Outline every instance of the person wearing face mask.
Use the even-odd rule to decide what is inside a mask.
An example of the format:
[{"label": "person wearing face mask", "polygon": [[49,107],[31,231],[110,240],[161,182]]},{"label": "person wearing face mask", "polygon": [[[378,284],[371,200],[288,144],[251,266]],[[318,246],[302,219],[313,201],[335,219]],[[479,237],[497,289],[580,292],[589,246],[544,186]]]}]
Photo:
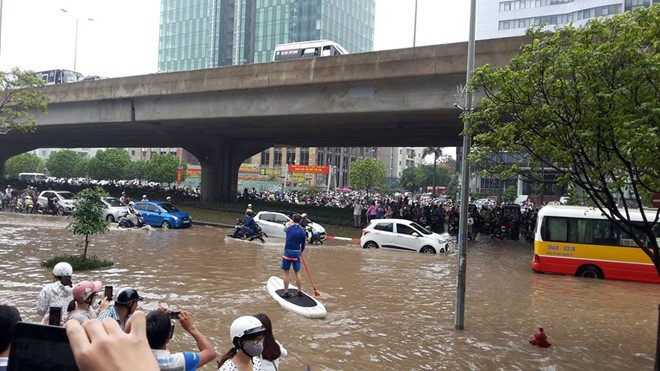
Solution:
[{"label": "person wearing face mask", "polygon": [[54,282],[45,285],[40,292],[37,301],[36,310],[39,316],[46,318],[49,311],[50,307],[62,307],[62,319],[67,319],[67,306],[73,300],[72,286],[73,286],[71,278],[73,270],[71,265],[65,262],[61,262],[54,265],[53,272]]},{"label": "person wearing face mask", "polygon": [[139,295],[136,289],[128,287],[130,288],[124,288],[119,291],[115,300],[114,305],[105,311],[99,314],[98,318],[101,322],[106,318],[111,318],[115,319],[122,329],[125,329],[126,324],[131,315],[138,309],[138,302],[145,299]]},{"label": "person wearing face mask", "polygon": [[260,357],[263,350],[264,334],[266,329],[256,317],[250,316],[243,316],[234,320],[230,327],[230,337],[233,347],[223,355],[218,363],[218,371],[262,371]]}]

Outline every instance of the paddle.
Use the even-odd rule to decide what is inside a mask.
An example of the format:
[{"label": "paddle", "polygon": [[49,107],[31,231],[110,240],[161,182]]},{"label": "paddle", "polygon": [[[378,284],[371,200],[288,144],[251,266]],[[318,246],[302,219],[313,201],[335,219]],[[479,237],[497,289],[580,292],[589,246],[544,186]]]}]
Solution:
[{"label": "paddle", "polygon": [[302,261],[307,273],[311,284],[314,291],[314,296],[318,297],[319,295],[320,297],[320,292],[317,290],[313,281],[312,278],[310,271],[304,259],[301,254],[301,257]]}]

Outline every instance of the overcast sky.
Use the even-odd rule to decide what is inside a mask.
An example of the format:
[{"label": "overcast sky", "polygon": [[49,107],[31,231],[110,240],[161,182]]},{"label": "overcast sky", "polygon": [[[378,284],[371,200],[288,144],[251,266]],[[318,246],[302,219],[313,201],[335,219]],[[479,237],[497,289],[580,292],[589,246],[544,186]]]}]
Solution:
[{"label": "overcast sky", "polygon": [[[153,73],[157,71],[159,19],[160,0],[0,0],[3,5],[2,14],[0,50],[0,69],[5,70],[17,66],[22,69],[43,70],[58,68],[73,69],[74,63],[75,30],[76,18],[78,19],[78,46],[76,62],[76,70],[86,75],[99,75],[115,77]],[[417,0],[418,9],[416,46],[467,41],[469,22],[469,0]],[[376,0],[375,50],[395,49],[413,46],[414,13],[415,0]]]}]

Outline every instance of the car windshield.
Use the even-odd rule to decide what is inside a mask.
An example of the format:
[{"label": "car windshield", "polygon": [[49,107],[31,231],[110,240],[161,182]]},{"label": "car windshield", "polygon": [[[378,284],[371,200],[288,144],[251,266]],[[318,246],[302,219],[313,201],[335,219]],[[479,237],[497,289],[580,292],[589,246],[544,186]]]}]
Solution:
[{"label": "car windshield", "polygon": [[67,200],[71,199],[75,199],[75,195],[73,193],[69,192],[58,192],[57,194],[64,199],[68,199]]},{"label": "car windshield", "polygon": [[427,230],[427,229],[416,223],[412,222],[410,225],[416,230],[421,233],[425,235],[429,235],[433,233]]},{"label": "car windshield", "polygon": [[178,212],[179,210],[173,204],[169,203],[163,203],[159,205],[159,206],[167,212]]},{"label": "car windshield", "polygon": [[104,198],[104,200],[112,207],[120,207],[124,206],[119,199],[112,197]]}]

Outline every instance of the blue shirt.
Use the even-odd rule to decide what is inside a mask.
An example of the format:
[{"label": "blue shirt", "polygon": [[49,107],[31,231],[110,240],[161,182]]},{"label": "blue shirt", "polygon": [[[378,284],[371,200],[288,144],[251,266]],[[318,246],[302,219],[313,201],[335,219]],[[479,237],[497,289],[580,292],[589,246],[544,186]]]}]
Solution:
[{"label": "blue shirt", "polygon": [[200,353],[189,352],[171,353],[167,350],[157,350],[151,349],[158,363],[160,370],[175,371],[192,371],[196,370],[200,360]]},{"label": "blue shirt", "polygon": [[306,232],[301,226],[297,224],[293,224],[286,229],[285,255],[292,257],[299,257],[304,250],[307,236]]},{"label": "blue shirt", "polygon": [[253,218],[248,216],[248,217],[245,218],[244,227],[254,230],[256,229],[256,223]]}]

